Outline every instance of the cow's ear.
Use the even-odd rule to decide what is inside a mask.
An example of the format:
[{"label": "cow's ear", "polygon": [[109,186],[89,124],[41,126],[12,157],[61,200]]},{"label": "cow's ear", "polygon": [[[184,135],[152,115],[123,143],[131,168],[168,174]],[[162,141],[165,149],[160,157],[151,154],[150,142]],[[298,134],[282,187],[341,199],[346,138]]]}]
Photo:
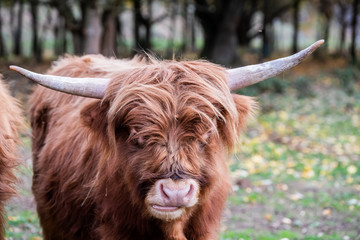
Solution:
[{"label": "cow's ear", "polygon": [[257,111],[258,107],[256,100],[252,97],[245,96],[236,94],[232,94],[235,105],[239,114],[239,125],[241,128],[245,128],[247,120],[253,117]]},{"label": "cow's ear", "polygon": [[101,101],[102,100],[95,100],[93,101],[92,101],[83,108],[80,113],[81,118],[85,126],[86,126],[90,128],[94,131],[99,132],[106,133],[107,125],[107,113],[109,108],[109,104]]}]

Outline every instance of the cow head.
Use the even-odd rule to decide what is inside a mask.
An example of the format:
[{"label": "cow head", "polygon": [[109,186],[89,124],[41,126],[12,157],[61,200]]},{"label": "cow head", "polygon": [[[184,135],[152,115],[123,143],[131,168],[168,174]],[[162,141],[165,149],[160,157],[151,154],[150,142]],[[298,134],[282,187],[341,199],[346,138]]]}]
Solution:
[{"label": "cow head", "polygon": [[251,98],[232,94],[231,91],[248,86],[276,75],[296,65],[324,42],[320,40],[308,48],[292,56],[262,64],[227,70],[208,62],[200,61],[185,62],[161,61],[151,59],[149,63],[107,74],[105,78],[72,78],[38,74],[13,66],[11,68],[47,87],[71,94],[101,99],[101,101],[92,101],[82,110],[81,115],[90,128],[109,141],[108,153],[112,162],[102,162],[99,169],[107,169],[105,178],[122,176],[120,181],[124,181],[129,190],[132,203],[147,209],[146,214],[165,221],[188,217],[211,193],[211,189],[225,187],[217,185],[217,180],[227,173],[226,160],[238,139],[238,132],[245,124],[246,118],[251,114],[254,102]]},{"label": "cow head", "polygon": [[[219,176],[227,173],[225,160],[237,140],[239,130],[243,125],[252,108],[253,102],[251,98],[231,94],[227,84],[225,70],[217,65],[203,61],[176,62],[153,60],[145,66],[118,73],[108,84],[105,95],[102,100],[103,106],[108,106],[106,111],[107,135],[112,141],[111,149],[117,149],[117,162],[123,169],[127,186],[132,186],[131,199],[139,205],[144,204],[150,215],[163,220],[172,220],[191,212],[198,203],[202,201],[208,190]],[[90,111],[84,110],[84,115]]]}]

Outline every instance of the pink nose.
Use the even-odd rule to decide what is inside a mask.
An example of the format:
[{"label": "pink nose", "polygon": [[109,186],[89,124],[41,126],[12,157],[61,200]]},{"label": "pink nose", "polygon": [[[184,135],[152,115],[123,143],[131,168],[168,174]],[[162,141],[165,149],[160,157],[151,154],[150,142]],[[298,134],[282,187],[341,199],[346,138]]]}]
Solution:
[{"label": "pink nose", "polygon": [[163,181],[159,186],[159,191],[160,191],[163,202],[168,206],[177,207],[184,207],[188,206],[191,201],[195,196],[195,194],[194,185],[190,182],[186,182],[186,183],[182,181],[177,182],[169,181]]}]

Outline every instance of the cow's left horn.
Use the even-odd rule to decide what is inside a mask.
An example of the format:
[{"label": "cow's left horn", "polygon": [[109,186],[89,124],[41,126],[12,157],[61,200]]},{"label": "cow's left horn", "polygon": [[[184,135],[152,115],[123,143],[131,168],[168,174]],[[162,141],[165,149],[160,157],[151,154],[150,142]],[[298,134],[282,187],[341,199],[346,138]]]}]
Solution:
[{"label": "cow's left horn", "polygon": [[320,46],[320,45],[324,43],[324,40],[319,40],[307,48],[293,55],[286,57],[274,60],[260,64],[246,66],[227,70],[228,74],[228,85],[231,91],[239,89],[255,84],[264,80],[275,76],[297,65]]},{"label": "cow's left horn", "polygon": [[45,87],[62,92],[85,97],[96,98],[101,99],[104,95],[106,87],[110,80],[106,78],[75,78],[59,76],[49,75],[40,74],[32,72],[17,66],[10,66],[10,69],[15,71]]}]

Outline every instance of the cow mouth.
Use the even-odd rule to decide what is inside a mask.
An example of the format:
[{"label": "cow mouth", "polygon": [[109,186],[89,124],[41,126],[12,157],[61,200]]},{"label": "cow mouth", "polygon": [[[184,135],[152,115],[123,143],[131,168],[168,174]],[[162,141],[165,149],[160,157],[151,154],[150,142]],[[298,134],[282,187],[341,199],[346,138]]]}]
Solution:
[{"label": "cow mouth", "polygon": [[156,204],[150,204],[149,207],[149,211],[152,216],[159,219],[166,221],[171,221],[177,219],[182,216],[185,210],[185,207],[167,206],[160,205]]},{"label": "cow mouth", "polygon": [[156,210],[156,211],[163,212],[172,212],[176,211],[180,209],[180,207],[172,206],[164,206],[156,205],[152,205],[152,208]]}]

